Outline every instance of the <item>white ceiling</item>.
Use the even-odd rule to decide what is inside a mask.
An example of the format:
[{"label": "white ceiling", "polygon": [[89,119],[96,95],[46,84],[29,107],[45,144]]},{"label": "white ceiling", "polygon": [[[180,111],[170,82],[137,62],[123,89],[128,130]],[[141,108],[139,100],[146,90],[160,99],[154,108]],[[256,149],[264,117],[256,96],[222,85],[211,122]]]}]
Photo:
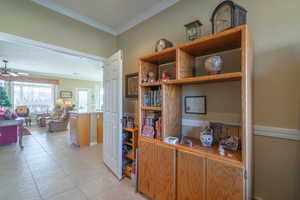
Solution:
[{"label": "white ceiling", "polygon": [[92,26],[96,28],[110,33],[114,35],[117,35],[129,29],[147,19],[155,15],[174,4],[180,0],[31,0],[37,3],[50,9]]},{"label": "white ceiling", "polygon": [[36,74],[52,76],[59,77],[71,78],[76,79],[87,80],[102,81],[102,70],[103,62],[83,57],[76,56],[54,51],[53,50],[20,44],[0,40],[0,66],[3,67],[4,66],[2,62],[3,58],[9,60],[8,67],[21,71],[27,72],[30,74]]}]

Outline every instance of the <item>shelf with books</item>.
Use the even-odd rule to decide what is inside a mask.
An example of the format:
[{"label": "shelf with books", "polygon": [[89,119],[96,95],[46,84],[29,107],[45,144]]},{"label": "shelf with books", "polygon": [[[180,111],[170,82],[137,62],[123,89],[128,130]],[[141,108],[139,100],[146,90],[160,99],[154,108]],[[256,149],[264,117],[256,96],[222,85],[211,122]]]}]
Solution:
[{"label": "shelf with books", "polygon": [[147,109],[147,107],[149,108],[153,107],[152,108],[160,107],[161,105],[161,89],[160,87],[158,88],[149,88],[144,90],[143,99],[142,98],[143,104],[142,102],[142,107]]},{"label": "shelf with books", "polygon": [[131,142],[124,142],[124,144],[131,146],[133,146],[133,143]]},{"label": "shelf with books", "polygon": [[134,154],[133,153],[129,153],[125,155],[125,157],[131,160],[134,160]]}]

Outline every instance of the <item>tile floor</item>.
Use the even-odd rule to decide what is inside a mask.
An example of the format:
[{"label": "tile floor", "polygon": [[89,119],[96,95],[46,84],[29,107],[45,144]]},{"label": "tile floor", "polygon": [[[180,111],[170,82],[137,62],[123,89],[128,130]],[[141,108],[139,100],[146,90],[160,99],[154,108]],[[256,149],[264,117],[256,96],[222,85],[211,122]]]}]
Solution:
[{"label": "tile floor", "polygon": [[32,135],[23,137],[24,151],[20,150],[18,145],[14,144],[0,147],[0,200],[141,200],[145,198],[134,192],[134,188],[130,186],[130,182],[127,178],[119,182],[104,165],[102,159],[101,145],[79,148],[70,145],[69,140],[69,136],[67,132],[53,133],[46,133],[44,129],[32,128]]}]

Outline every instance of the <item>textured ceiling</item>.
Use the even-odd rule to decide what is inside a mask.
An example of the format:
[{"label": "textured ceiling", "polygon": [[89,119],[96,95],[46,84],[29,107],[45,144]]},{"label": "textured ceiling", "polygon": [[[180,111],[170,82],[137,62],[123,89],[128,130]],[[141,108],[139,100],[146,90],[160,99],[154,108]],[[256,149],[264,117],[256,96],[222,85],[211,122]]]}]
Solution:
[{"label": "textured ceiling", "polygon": [[72,9],[81,15],[89,17],[97,21],[98,23],[107,25],[115,29],[131,20],[147,11],[150,8],[164,0],[83,0],[85,1],[79,0],[51,0],[61,5],[66,8]]},{"label": "textured ceiling", "polygon": [[70,17],[74,19],[90,25],[96,28],[110,33],[114,35],[117,35],[131,28],[149,18],[159,13],[165,9],[175,4],[181,0],[30,0],[57,12]]}]

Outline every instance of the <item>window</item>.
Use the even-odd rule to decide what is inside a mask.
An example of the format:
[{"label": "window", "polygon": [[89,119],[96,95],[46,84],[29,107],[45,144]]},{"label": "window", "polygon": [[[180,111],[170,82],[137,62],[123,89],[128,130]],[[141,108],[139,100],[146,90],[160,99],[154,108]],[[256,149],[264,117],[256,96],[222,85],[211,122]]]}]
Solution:
[{"label": "window", "polygon": [[51,111],[53,109],[54,105],[55,94],[54,90],[55,86],[50,84],[26,83],[28,82],[14,82],[13,85],[13,104],[15,109],[18,106],[25,105],[29,107],[30,111],[30,113],[36,114],[47,113]]},{"label": "window", "polygon": [[77,88],[76,91],[77,95],[76,96],[77,106],[80,112],[81,111],[87,111],[89,107],[89,89],[85,88]]}]

